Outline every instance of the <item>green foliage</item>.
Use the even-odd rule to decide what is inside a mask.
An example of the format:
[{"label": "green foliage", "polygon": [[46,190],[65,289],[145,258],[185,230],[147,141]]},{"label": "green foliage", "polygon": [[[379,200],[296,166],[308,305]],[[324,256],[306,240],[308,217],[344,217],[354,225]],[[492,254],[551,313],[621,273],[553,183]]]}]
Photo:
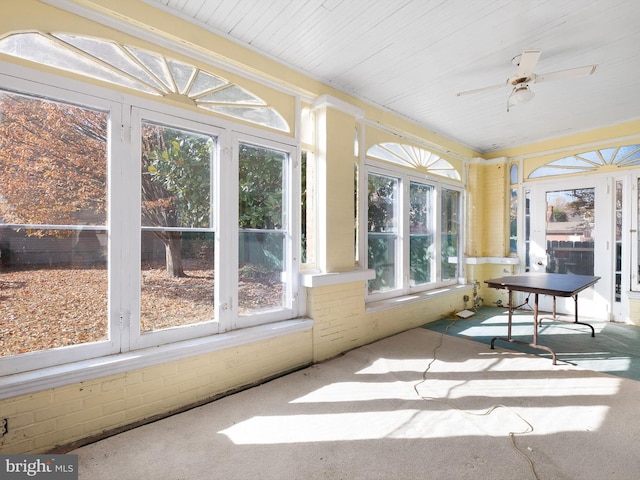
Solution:
[{"label": "green foliage", "polygon": [[568,207],[571,211],[573,215],[579,217],[587,222],[592,219],[595,201],[595,189],[591,188],[584,189],[576,189],[572,191],[574,200],[568,203]]},{"label": "green foliage", "polygon": [[398,181],[394,178],[377,175],[369,175],[368,182],[368,232],[387,232],[391,231],[395,228],[394,205],[394,196]]},{"label": "green foliage", "polygon": [[455,279],[457,276],[457,263],[449,263],[449,258],[454,258],[458,257],[458,249],[459,237],[455,233],[454,235],[442,235],[441,244],[442,254],[441,252],[442,261],[441,268],[442,266],[441,276],[442,280]]},{"label": "green foliage", "polygon": [[[166,128],[162,128],[153,133],[158,137],[153,144],[153,149],[147,153],[143,174],[143,192],[147,193],[144,199],[149,207],[163,207],[166,211],[159,215],[165,219],[156,218],[152,223],[156,225],[190,227],[210,227],[211,197],[211,156],[213,141],[210,137]],[[160,189],[145,184],[145,180],[155,183]]]},{"label": "green foliage", "polygon": [[410,278],[418,285],[430,282],[431,280],[431,259],[429,253],[429,249],[433,242],[430,235],[426,236],[412,236],[410,243]]},{"label": "green foliage", "polygon": [[241,144],[240,149],[239,174],[239,227],[247,229],[283,229],[284,212],[284,198],[283,191],[285,178],[286,154],[269,149],[249,145]]},{"label": "green foliage", "polygon": [[553,208],[553,212],[552,213],[554,222],[566,222],[568,221],[568,217],[566,212],[562,210],[557,208]]},{"label": "green foliage", "polygon": [[395,261],[394,256],[395,251],[394,246],[395,238],[388,235],[370,233],[368,239],[368,267],[374,270],[376,274],[375,278],[369,281],[369,290],[379,291],[395,287],[395,272],[394,265]]},{"label": "green foliage", "polygon": [[[284,266],[284,238],[282,233],[273,231],[285,228],[285,198],[287,157],[285,153],[270,149],[241,143],[239,155],[239,226],[241,230],[239,247],[240,251],[241,276],[243,272],[268,269],[275,279]],[[246,230],[262,230],[260,232]]]}]

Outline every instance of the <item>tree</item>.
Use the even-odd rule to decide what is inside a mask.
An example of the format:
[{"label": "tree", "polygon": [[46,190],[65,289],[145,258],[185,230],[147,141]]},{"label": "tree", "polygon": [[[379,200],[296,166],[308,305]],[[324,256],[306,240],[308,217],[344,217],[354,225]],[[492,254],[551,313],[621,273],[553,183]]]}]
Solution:
[{"label": "tree", "polygon": [[576,189],[571,192],[572,200],[566,205],[571,211],[573,215],[579,217],[587,223],[593,220],[592,219],[595,201],[595,190],[592,188],[587,188],[583,189]]},{"label": "tree", "polygon": [[388,269],[388,264],[393,261],[391,257],[393,258],[395,235],[385,235],[385,233],[395,233],[396,226],[395,211],[395,198],[397,186],[397,180],[391,177],[369,174],[368,179],[368,266],[376,270],[376,278],[369,281],[369,288],[375,290],[393,286],[395,282],[395,269]]},{"label": "tree", "polygon": [[283,236],[272,231],[283,229],[285,217],[284,191],[286,178],[286,154],[276,150],[240,143],[239,152],[239,223],[240,233],[239,244],[240,274],[243,278],[259,276],[266,277],[274,277],[283,268],[284,254]]},{"label": "tree", "polygon": [[[0,223],[44,225],[106,224],[107,146],[107,114],[75,106],[9,93],[0,93]],[[48,235],[69,236],[70,230],[28,229],[27,234],[41,236]]]},{"label": "tree", "polygon": [[[0,223],[19,225],[107,225],[107,165],[108,113],[68,104],[0,91]],[[145,123],[142,141],[142,225],[160,227],[200,227],[209,225],[210,199],[210,166],[212,141],[210,137]],[[180,248],[181,232],[167,230],[154,232],[165,244],[168,276],[184,276]],[[70,236],[70,229],[27,228],[26,233],[32,236]]]},{"label": "tree", "polygon": [[268,149],[253,146],[241,143],[239,155],[240,160],[239,169],[239,228],[274,229],[282,228],[283,214],[283,201],[284,161],[285,157],[283,153]]},{"label": "tree", "polygon": [[[213,141],[211,137],[146,123],[143,127],[142,141],[142,226],[162,227],[199,228],[210,227],[211,197],[211,158]],[[177,230],[154,230],[153,233],[161,240],[165,247],[166,272],[169,277],[180,277],[185,276],[182,260],[181,248],[182,232]]]}]

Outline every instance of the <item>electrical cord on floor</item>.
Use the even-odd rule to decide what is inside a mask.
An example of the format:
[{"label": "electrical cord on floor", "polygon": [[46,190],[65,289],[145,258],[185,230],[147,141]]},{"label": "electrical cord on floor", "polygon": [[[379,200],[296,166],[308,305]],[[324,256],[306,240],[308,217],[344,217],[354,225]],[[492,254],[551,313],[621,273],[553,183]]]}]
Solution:
[{"label": "electrical cord on floor", "polygon": [[470,416],[488,416],[494,411],[499,408],[503,408],[510,412],[527,425],[522,432],[510,432],[508,433],[512,446],[520,456],[526,460],[530,468],[534,480],[540,480],[537,474],[532,460],[524,451],[517,446],[515,439],[515,435],[522,435],[532,433],[534,429],[530,422],[507,406],[500,404],[495,404],[488,408],[485,412],[479,413],[471,413],[460,408],[445,398],[423,396],[418,390],[419,386],[427,382],[427,377],[433,364],[437,359],[437,351],[442,346],[444,338],[450,328],[455,324],[457,319],[454,317],[450,324],[441,332],[439,343],[434,347],[431,360],[428,364],[422,375],[422,380],[414,384],[413,388],[417,396],[424,400],[436,401],[444,403],[456,410]]}]

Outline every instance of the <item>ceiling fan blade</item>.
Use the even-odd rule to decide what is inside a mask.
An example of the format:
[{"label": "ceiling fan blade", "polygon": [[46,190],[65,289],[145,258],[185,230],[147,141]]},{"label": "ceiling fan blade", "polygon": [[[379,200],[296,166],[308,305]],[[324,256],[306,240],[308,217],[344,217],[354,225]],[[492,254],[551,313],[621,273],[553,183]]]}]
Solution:
[{"label": "ceiling fan blade", "polygon": [[519,78],[525,77],[529,77],[533,76],[535,68],[538,62],[541,55],[541,50],[524,50],[520,57],[515,76]]},{"label": "ceiling fan blade", "polygon": [[484,87],[476,89],[465,91],[460,92],[455,95],[457,96],[461,96],[475,94],[500,88],[507,86],[507,82],[501,84]]},{"label": "ceiling fan blade", "polygon": [[559,80],[591,75],[596,71],[598,65],[592,65],[588,66],[581,67],[542,74],[538,74],[535,78],[534,83],[538,83],[542,82]]}]

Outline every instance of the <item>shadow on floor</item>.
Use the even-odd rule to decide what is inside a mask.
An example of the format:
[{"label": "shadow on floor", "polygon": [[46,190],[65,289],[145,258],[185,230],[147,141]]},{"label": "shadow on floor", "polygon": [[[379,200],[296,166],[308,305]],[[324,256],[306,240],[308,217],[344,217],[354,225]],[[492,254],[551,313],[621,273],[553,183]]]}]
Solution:
[{"label": "shadow on floor", "polygon": [[[591,337],[589,327],[565,322],[554,321],[541,312],[542,323],[538,332],[538,344],[552,348],[557,353],[557,361],[571,364],[587,369],[640,381],[640,326],[592,320],[585,320],[595,328],[595,337]],[[466,319],[451,317],[426,324],[423,328],[464,338],[490,345],[492,339],[497,336],[507,336],[508,309],[499,307],[480,307],[474,315]],[[522,341],[531,342],[533,331],[533,312],[529,310],[516,310],[513,317],[512,338]],[[551,354],[531,347],[498,340],[494,343],[496,348],[534,354],[551,359]]]}]

